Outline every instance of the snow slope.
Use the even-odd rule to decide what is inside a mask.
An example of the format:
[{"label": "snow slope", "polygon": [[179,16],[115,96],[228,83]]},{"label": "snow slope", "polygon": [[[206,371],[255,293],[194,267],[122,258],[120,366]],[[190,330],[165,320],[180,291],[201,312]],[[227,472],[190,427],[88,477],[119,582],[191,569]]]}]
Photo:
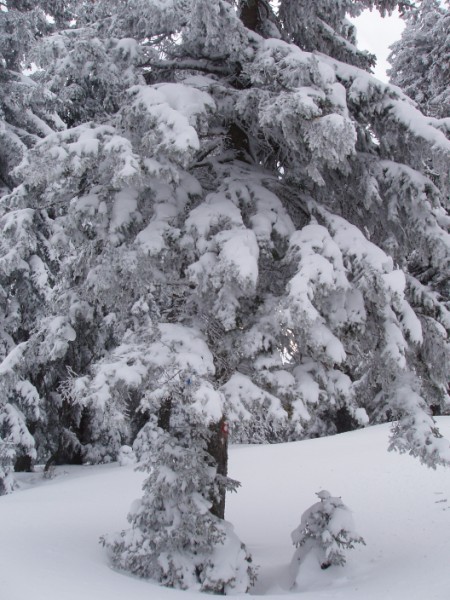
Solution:
[{"label": "snow slope", "polygon": [[[300,591],[302,600],[448,600],[450,596],[450,472],[442,468],[432,472],[411,458],[387,452],[388,426],[378,426],[359,431],[323,439],[271,446],[242,446],[231,449],[230,475],[242,481],[241,491],[228,498],[227,518],[235,524],[237,532],[249,548],[260,567],[259,580],[252,594],[265,594],[268,600],[289,593],[288,565],[293,553],[289,533],[299,524],[301,513],[317,500],[315,492],[324,488],[337,495],[353,510],[357,530],[368,544],[349,553],[347,565],[316,572],[306,571]],[[47,481],[38,473],[22,476],[20,491],[0,498],[0,600],[204,600],[205,595],[171,590],[113,571],[108,565],[104,550],[98,543],[99,535],[126,527],[126,514],[133,499],[140,496],[141,473],[115,465],[61,468],[53,480]],[[442,432],[450,438],[450,417],[438,419]]]}]

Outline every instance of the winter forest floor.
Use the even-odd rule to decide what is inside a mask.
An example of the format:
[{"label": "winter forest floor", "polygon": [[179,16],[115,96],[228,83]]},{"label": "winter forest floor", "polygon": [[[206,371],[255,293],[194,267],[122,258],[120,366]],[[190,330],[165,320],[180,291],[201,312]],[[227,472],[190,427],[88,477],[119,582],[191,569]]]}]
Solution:
[{"label": "winter forest floor", "polygon": [[[290,593],[288,567],[293,551],[289,533],[299,524],[301,513],[317,500],[315,493],[324,488],[342,499],[353,511],[357,532],[364,537],[367,544],[349,552],[347,565],[316,572],[310,569],[304,574],[302,587],[295,590],[303,600],[447,600],[450,596],[450,472],[443,469],[429,470],[410,457],[387,452],[388,426],[379,426],[323,439],[271,446],[240,446],[231,449],[230,476],[243,482],[240,491],[227,499],[227,515],[260,566],[258,581],[252,593],[269,599]],[[171,590],[113,571],[98,540],[100,535],[126,527],[126,515],[133,499],[140,496],[141,473],[134,472],[132,466],[61,467],[53,480],[44,480],[39,473],[21,476],[21,490],[0,498],[0,599],[7,600],[199,600],[205,595]],[[438,419],[443,434],[450,437],[450,416]]]}]

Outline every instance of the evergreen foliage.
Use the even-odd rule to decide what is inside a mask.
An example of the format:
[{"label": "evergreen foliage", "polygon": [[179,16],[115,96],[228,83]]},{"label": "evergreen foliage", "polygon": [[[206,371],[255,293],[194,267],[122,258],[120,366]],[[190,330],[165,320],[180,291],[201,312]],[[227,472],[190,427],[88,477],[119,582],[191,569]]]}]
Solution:
[{"label": "evergreen foliage", "polygon": [[288,34],[288,39],[293,41],[303,50],[321,52],[339,60],[359,67],[368,70],[375,65],[376,57],[369,53],[357,49],[356,31],[354,26],[348,18],[358,16],[366,9],[377,8],[383,17],[398,7],[403,14],[413,5],[409,0],[402,1],[394,0],[319,0],[312,2],[305,0],[281,0],[279,4],[283,27]]},{"label": "evergreen foliage", "polygon": [[0,495],[8,494],[14,490],[14,479],[12,474],[14,466],[13,460],[15,455],[15,453],[11,443],[0,440]]},{"label": "evergreen foliage", "polygon": [[340,497],[332,497],[328,491],[322,490],[316,494],[320,500],[303,513],[300,525],[291,533],[292,541],[296,548],[291,565],[291,572],[294,583],[299,574],[299,570],[307,557],[313,556],[323,570],[333,565],[342,566],[346,563],[345,551],[355,548],[355,544],[365,543],[362,537],[355,533],[352,515],[347,506],[344,505]]},{"label": "evergreen foliage", "polygon": [[[246,553],[222,519],[227,478],[224,418],[236,440],[265,442],[319,436],[387,420],[395,422],[390,447],[417,456],[428,466],[450,463],[450,449],[437,430],[430,411],[448,411],[449,243],[447,204],[450,143],[435,120],[424,117],[399,89],[374,80],[367,71],[372,60],[355,49],[353,34],[342,19],[372,5],[389,12],[399,2],[281,2],[277,13],[263,0],[235,3],[224,0],[142,0],[67,2],[18,3],[25,15],[44,14],[45,29],[33,29],[32,43],[14,68],[34,60],[33,89],[45,90],[59,115],[50,131],[41,132],[5,168],[12,185],[1,201],[0,282],[1,343],[0,418],[2,491],[10,491],[13,462],[105,462],[116,459],[123,444],[142,446],[141,465],[149,474],[140,508],[131,513],[131,531],[105,540],[116,565],[179,587],[195,586],[216,591],[246,589],[254,576]],[[218,573],[208,558],[228,546],[239,550],[229,574]],[[164,564],[156,559],[165,546],[168,553]],[[189,506],[187,522],[176,519]],[[189,534],[198,525],[202,540]],[[173,453],[181,457],[173,471]],[[12,18],[13,5],[2,17]]]},{"label": "evergreen foliage", "polygon": [[[163,404],[170,423],[158,422],[154,412],[137,437],[135,445],[140,462],[138,468],[150,473],[143,485],[144,497],[135,502],[128,517],[132,529],[103,538],[103,542],[108,548],[114,565],[142,577],[152,578],[167,586],[185,589],[195,589],[215,593],[246,592],[255,579],[255,572],[246,549],[234,533],[231,525],[210,512],[214,499],[220,497],[222,485],[231,490],[235,488],[234,482],[220,476],[208,450],[208,443],[212,434],[206,413],[205,393],[211,395],[211,390],[203,383],[183,380],[188,374],[184,374],[180,381],[167,383]],[[216,403],[216,420],[220,414],[220,404]],[[149,402],[153,404],[154,398],[148,397]]]},{"label": "evergreen foliage", "polygon": [[[392,66],[389,73],[392,82],[402,88],[404,92],[416,102],[424,114],[440,119],[450,118],[450,42],[449,38],[450,22],[449,2],[443,3],[438,0],[422,0],[416,8],[407,15],[406,26],[400,40],[392,45],[389,60]],[[442,123],[441,127],[448,132],[450,127]]]},{"label": "evergreen foliage", "polygon": [[15,182],[12,172],[22,158],[26,149],[30,147],[40,138],[63,126],[62,122],[55,112],[56,99],[46,87],[39,85],[23,73],[28,64],[28,54],[38,38],[50,33],[51,28],[40,3],[9,0],[1,3],[0,18],[0,195],[13,189]]}]

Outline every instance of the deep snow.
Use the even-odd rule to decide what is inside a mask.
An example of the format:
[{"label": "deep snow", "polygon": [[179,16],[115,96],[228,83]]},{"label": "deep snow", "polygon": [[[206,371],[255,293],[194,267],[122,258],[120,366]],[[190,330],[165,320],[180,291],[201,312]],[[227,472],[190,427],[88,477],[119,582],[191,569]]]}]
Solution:
[{"label": "deep snow", "polygon": [[[346,567],[333,567],[325,571],[306,569],[300,591],[302,600],[448,600],[450,596],[450,471],[443,469],[429,470],[410,457],[387,452],[388,426],[378,426],[329,438],[269,446],[241,446],[230,449],[230,475],[242,482],[242,489],[227,499],[227,518],[234,523],[238,534],[247,545],[260,569],[259,580],[252,594],[265,594],[268,600],[289,593],[288,566],[294,550],[289,534],[299,523],[302,512],[317,500],[315,492],[325,489],[338,496],[352,509],[357,530],[368,544],[349,552]],[[0,497],[0,600],[204,600],[204,595],[166,589],[112,570],[98,541],[100,535],[126,527],[126,514],[133,499],[140,496],[141,473],[134,472],[132,466],[60,467],[54,480],[44,480],[39,473],[21,476],[20,489],[11,495]],[[450,438],[450,416],[438,419],[442,432]]]}]

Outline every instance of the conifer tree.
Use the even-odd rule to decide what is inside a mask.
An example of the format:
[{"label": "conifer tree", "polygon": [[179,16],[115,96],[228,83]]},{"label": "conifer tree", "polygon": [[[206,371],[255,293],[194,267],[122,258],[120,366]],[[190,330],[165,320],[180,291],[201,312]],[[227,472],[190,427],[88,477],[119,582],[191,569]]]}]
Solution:
[{"label": "conifer tree", "polygon": [[315,503],[302,514],[300,525],[290,534],[296,549],[291,564],[291,574],[294,586],[297,579],[301,582],[301,568],[306,560],[312,560],[323,570],[335,565],[344,566],[346,562],[345,552],[355,547],[359,543],[365,544],[364,539],[355,532],[352,515],[349,509],[342,501],[340,497],[334,497],[325,489],[316,494],[319,498],[319,502]]},{"label": "conifer tree", "polygon": [[313,3],[306,0],[281,0],[279,4],[282,23],[284,29],[288,35],[288,39],[293,41],[302,49],[309,51],[319,51],[339,60],[359,67],[368,70],[375,65],[376,57],[366,51],[362,51],[357,48],[356,29],[348,18],[360,15],[363,10],[376,8],[382,16],[391,13],[396,7],[404,14],[413,4],[408,0],[401,1],[395,0],[364,0],[360,1],[348,0],[319,0]]},{"label": "conifer tree", "polygon": [[[392,45],[389,60],[392,66],[388,73],[392,82],[402,88],[405,93],[416,102],[424,114],[440,119],[450,117],[450,43],[448,37],[450,26],[449,2],[443,3],[438,0],[422,0],[416,8],[407,14],[406,25],[400,40]],[[444,128],[444,123],[440,126]]]},{"label": "conifer tree", "polygon": [[[37,39],[50,33],[52,28],[48,18],[58,19],[62,2],[34,2],[6,0],[1,3],[0,22],[0,196],[12,192],[17,182],[14,171],[28,150],[48,134],[65,126],[56,111],[57,98],[46,88],[23,73],[28,66],[28,54]],[[20,344],[28,338],[35,323],[44,312],[42,308],[47,298],[42,293],[42,283],[48,272],[46,265],[52,253],[45,240],[46,215],[36,213],[26,205],[20,210],[0,210],[2,236],[0,242],[0,361],[9,355],[9,361],[19,360]],[[0,396],[0,468],[3,468],[1,492],[12,490],[12,465],[25,468],[30,466],[30,460],[36,456],[35,443],[30,431],[39,414],[33,386],[19,379],[14,388],[14,402],[10,402],[8,368],[4,364],[1,369]],[[26,301],[32,295],[33,301]]]},{"label": "conifer tree", "polygon": [[[211,424],[220,420],[222,411],[220,394],[206,381],[198,377],[192,379],[192,368],[165,382],[164,387],[147,394],[145,401],[151,406],[156,401],[156,410],[151,410],[151,417],[138,435],[135,445],[139,461],[138,469],[150,473],[143,486],[144,497],[134,504],[128,516],[131,526],[130,530],[104,537],[103,542],[108,548],[114,566],[140,576],[154,579],[167,586],[185,589],[189,588],[215,593],[246,592],[255,579],[255,571],[245,547],[234,533],[232,528],[214,508],[220,507],[221,498],[225,489],[234,490],[237,483],[218,473],[217,464],[213,459],[208,446],[212,436]],[[162,394],[164,410],[159,409]],[[177,333],[189,336],[189,331],[181,331]]]},{"label": "conifer tree", "polygon": [[52,32],[52,28],[48,16],[61,22],[62,1],[58,0],[51,2],[46,1],[31,2],[16,0],[6,0],[1,2],[0,19],[0,124],[1,147],[0,154],[0,192],[11,191],[15,184],[12,172],[13,168],[18,165],[26,149],[31,147],[39,139],[64,125],[54,110],[56,99],[46,87],[39,85],[23,73],[30,66],[29,53],[38,39]]},{"label": "conifer tree", "polygon": [[[131,531],[105,539],[116,565],[175,586],[220,590],[247,587],[253,576],[243,549],[230,572],[220,578],[205,558],[234,543],[231,530],[224,522],[224,492],[231,484],[226,471],[226,419],[236,439],[272,441],[322,435],[385,420],[394,421],[391,447],[418,457],[429,466],[450,462],[449,445],[440,436],[430,412],[448,408],[449,355],[447,333],[450,321],[444,293],[449,267],[448,217],[445,210],[450,144],[445,135],[397,89],[373,79],[364,68],[371,65],[354,46],[344,15],[372,5],[390,11],[398,2],[322,2],[317,4],[281,1],[278,13],[263,0],[235,3],[224,0],[131,0],[72,4],[70,21],[49,37],[43,36],[30,54],[39,69],[33,77],[59,99],[58,111],[68,128],[49,134],[27,151],[14,173],[18,185],[1,201],[3,236],[0,259],[11,263],[9,279],[2,280],[4,302],[9,311],[20,286],[20,308],[10,320],[11,343],[0,366],[3,385],[0,409],[3,437],[11,441],[14,453],[44,460],[102,462],[115,459],[123,443],[142,443],[141,466],[150,473],[139,510],[131,512]],[[177,540],[164,566],[156,559],[171,531]],[[21,417],[22,438],[13,437],[7,419],[12,410]],[[174,516],[190,506],[186,530]],[[197,522],[205,539],[191,538],[187,532]],[[199,465],[196,479],[186,463]],[[146,539],[145,557],[139,547],[138,539]],[[174,471],[173,452],[182,458]]]}]

